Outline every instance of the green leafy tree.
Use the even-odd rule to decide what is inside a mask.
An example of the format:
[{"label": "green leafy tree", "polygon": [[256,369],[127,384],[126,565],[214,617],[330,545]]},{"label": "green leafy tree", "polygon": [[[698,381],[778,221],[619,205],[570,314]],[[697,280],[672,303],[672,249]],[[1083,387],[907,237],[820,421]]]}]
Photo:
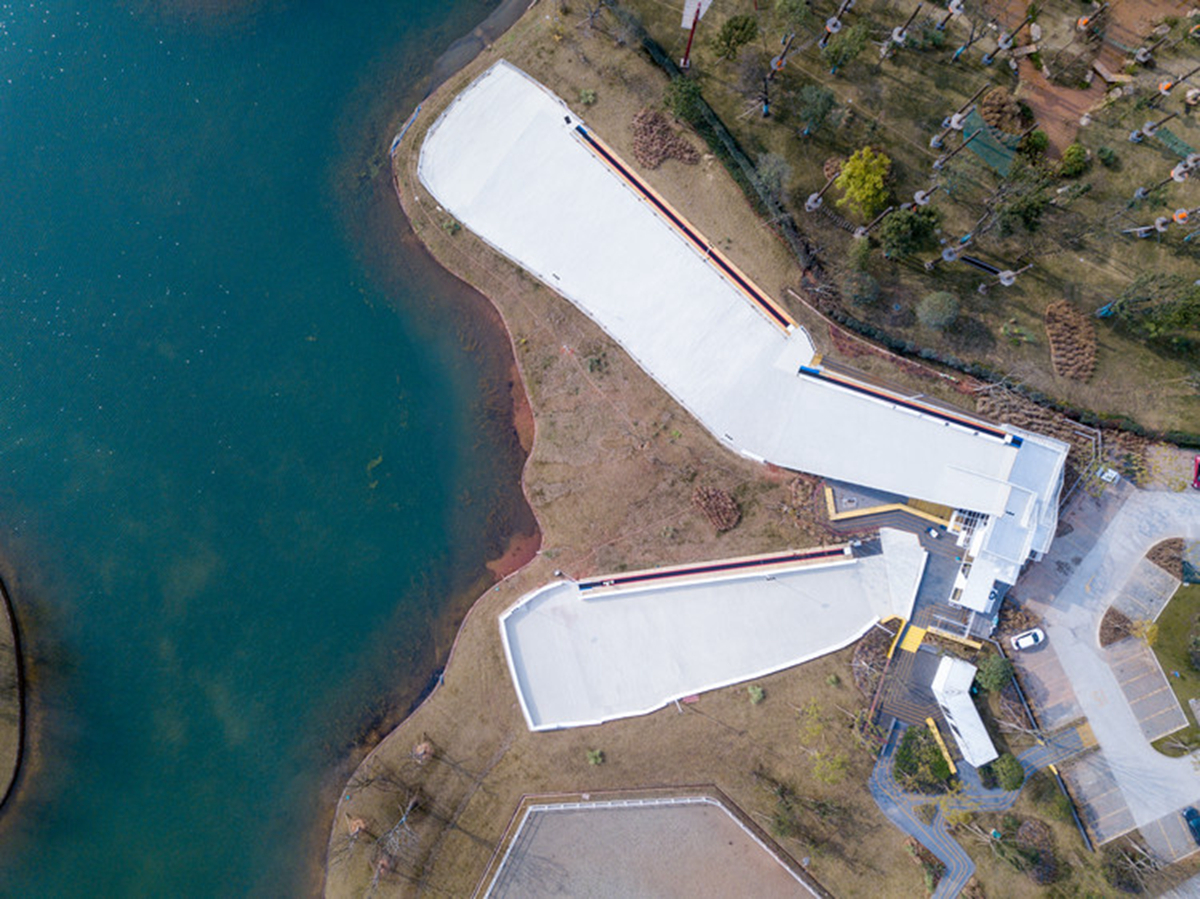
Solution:
[{"label": "green leafy tree", "polygon": [[1024,137],[1019,146],[1019,151],[1030,159],[1037,159],[1043,156],[1049,147],[1049,139],[1047,133],[1040,129],[1036,129]]},{"label": "green leafy tree", "polygon": [[1158,338],[1200,327],[1200,286],[1179,275],[1164,273],[1141,274],[1131,282],[1116,299],[1113,309],[1118,321],[1139,337]]},{"label": "green leafy tree", "polygon": [[821,51],[822,60],[834,71],[848,64],[858,57],[866,48],[870,40],[870,31],[865,23],[860,22],[848,28],[844,28],[837,34],[833,36]]},{"label": "green leafy tree", "polygon": [[909,726],[896,751],[893,769],[894,779],[906,788],[928,792],[937,792],[945,789],[951,778],[950,768],[931,731],[925,726]]},{"label": "green leafy tree", "polygon": [[1059,172],[1064,177],[1070,178],[1077,177],[1085,173],[1090,166],[1090,158],[1086,149],[1080,143],[1073,143],[1066,148],[1059,166]]},{"label": "green leafy tree", "polygon": [[1019,761],[1010,753],[1004,753],[991,763],[991,767],[1001,789],[1008,791],[1020,789],[1025,780],[1025,773]]},{"label": "green leafy tree", "polygon": [[889,257],[902,257],[936,245],[935,239],[936,230],[940,224],[940,214],[930,206],[898,210],[892,213],[880,224],[877,235],[885,254]]},{"label": "green leafy tree", "polygon": [[843,294],[855,305],[864,307],[874,305],[879,298],[880,288],[878,281],[867,272],[859,270],[852,270],[845,277],[843,281]]},{"label": "green leafy tree", "polygon": [[808,0],[776,0],[775,10],[781,24],[786,28],[792,30],[804,30],[814,24],[816,17]]},{"label": "green leafy tree", "polygon": [[977,681],[982,689],[991,692],[1002,690],[1012,679],[1014,669],[1011,661],[999,654],[992,654],[987,657],[978,668]]},{"label": "green leafy tree", "polygon": [[834,185],[843,191],[843,196],[838,202],[838,206],[848,206],[862,217],[872,217],[885,208],[890,197],[887,182],[891,167],[891,159],[885,154],[874,150],[870,147],[863,147],[854,153],[843,165]]},{"label": "green leafy tree", "polygon": [[678,119],[692,123],[699,121],[703,114],[703,101],[699,84],[694,80],[684,77],[679,77],[672,80],[664,90],[663,102],[668,111]]},{"label": "green leafy tree", "polygon": [[823,783],[831,786],[841,783],[845,778],[848,768],[848,758],[844,752],[827,752],[821,751],[814,755],[812,764],[814,777]]},{"label": "green leafy tree", "polygon": [[1001,235],[1006,237],[1014,234],[1018,223],[1030,234],[1039,230],[1043,214],[1049,206],[1051,197],[1047,189],[1039,187],[1024,193],[1016,194],[999,206],[998,219]]},{"label": "green leafy tree", "polygon": [[810,84],[802,87],[796,92],[793,103],[793,111],[803,126],[801,136],[807,136],[820,129],[825,123],[836,104],[836,98],[832,91],[819,85]]},{"label": "green leafy tree", "polygon": [[756,167],[757,176],[761,186],[776,202],[782,200],[787,183],[791,177],[792,171],[785,158],[778,154],[772,153],[763,153],[758,156]]},{"label": "green leafy tree", "polygon": [[732,60],[736,59],[741,48],[753,40],[758,36],[758,26],[756,18],[751,14],[734,15],[722,25],[713,41],[714,49],[718,56],[727,60]]},{"label": "green leafy tree", "polygon": [[944,291],[938,291],[927,294],[919,303],[916,312],[918,320],[927,327],[937,330],[945,330],[957,320],[959,313],[959,300],[954,294]]},{"label": "green leafy tree", "polygon": [[866,271],[871,254],[870,242],[866,240],[855,240],[851,244],[847,254],[847,263],[854,271]]}]

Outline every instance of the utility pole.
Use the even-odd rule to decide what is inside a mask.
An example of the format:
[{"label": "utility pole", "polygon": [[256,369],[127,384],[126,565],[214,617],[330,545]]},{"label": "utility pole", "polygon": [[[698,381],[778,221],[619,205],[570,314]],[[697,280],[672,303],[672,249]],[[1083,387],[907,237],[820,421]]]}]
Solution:
[{"label": "utility pole", "polygon": [[869,223],[864,226],[860,226],[853,232],[853,237],[857,239],[862,239],[867,237],[872,230],[898,207],[893,206],[889,206]]},{"label": "utility pole", "polygon": [[1168,78],[1159,83],[1158,87],[1159,91],[1162,96],[1166,97],[1176,84],[1187,79],[1196,73],[1200,71],[1200,66],[1197,66],[1178,79]]},{"label": "utility pole", "polygon": [[916,207],[922,207],[926,206],[930,203],[932,196],[941,186],[935,184],[928,190],[919,190],[914,193],[912,203],[901,204],[900,210],[907,210]]},{"label": "utility pole", "polygon": [[699,21],[711,5],[712,0],[685,0],[681,24],[681,28],[690,29],[683,57],[680,62],[680,68],[686,71],[690,66],[690,52]]},{"label": "utility pole", "polygon": [[978,287],[978,292],[985,295],[991,287],[997,284],[1001,286],[1011,286],[1015,283],[1017,276],[1032,267],[1032,262],[1015,271],[1011,270],[1003,270],[998,273],[996,281],[991,283],[985,282],[981,283]]},{"label": "utility pole", "polygon": [[961,14],[963,6],[963,0],[950,0],[947,14],[939,23],[936,27],[937,32],[944,31],[949,21]]},{"label": "utility pole", "polygon": [[1146,137],[1153,137],[1162,125],[1178,116],[1180,112],[1175,112],[1168,115],[1156,122],[1152,121],[1145,123],[1141,129],[1135,129],[1129,136],[1129,141],[1135,143],[1139,143]]},{"label": "utility pole", "polygon": [[805,210],[808,212],[814,212],[821,207],[823,200],[823,196],[834,183],[838,176],[836,174],[827,180],[826,184],[817,192],[810,194],[805,203]]},{"label": "utility pole", "polygon": [[1140,47],[1134,52],[1133,56],[1134,62],[1145,65],[1152,61],[1152,53],[1168,39],[1169,35],[1165,35],[1148,47]]},{"label": "utility pole", "polygon": [[948,154],[944,154],[934,161],[933,168],[936,171],[940,171],[944,166],[948,162],[964,149],[967,145],[979,135],[984,130],[981,128],[975,131],[967,138],[963,142],[960,146]]},{"label": "utility pole", "polygon": [[942,121],[944,130],[933,138],[930,142],[930,147],[934,149],[940,149],[945,139],[952,130],[961,131],[964,126],[964,119],[975,102],[990,85],[985,84],[954,113]]},{"label": "utility pole", "polygon": [[881,58],[887,58],[893,47],[903,44],[907,37],[907,30],[920,11],[924,4],[919,3],[903,26],[893,29],[889,38],[881,50]]},{"label": "utility pole", "polygon": [[834,16],[826,20],[825,27],[825,32],[818,44],[820,49],[824,49],[832,36],[840,32],[842,26],[841,17],[854,6],[855,0],[842,0],[837,12]]},{"label": "utility pole", "polygon": [[789,33],[782,41],[782,49],[779,55],[773,58],[770,63],[770,71],[767,77],[768,81],[774,80],[775,75],[783,69],[795,38],[795,33]]}]

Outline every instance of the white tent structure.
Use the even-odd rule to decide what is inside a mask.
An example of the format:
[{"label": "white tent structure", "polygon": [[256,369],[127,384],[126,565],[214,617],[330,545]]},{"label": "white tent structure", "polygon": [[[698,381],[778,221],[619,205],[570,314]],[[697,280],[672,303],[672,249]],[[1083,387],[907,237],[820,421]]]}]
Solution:
[{"label": "white tent structure", "polygon": [[953,601],[977,612],[988,614],[1027,558],[1046,551],[1055,529],[1067,445],[1010,427],[998,427],[956,410],[888,391],[821,366],[807,333],[590,131],[564,102],[503,60],[479,77],[450,104],[426,135],[419,161],[419,178],[442,206],[492,247],[545,282],[589,316],[716,437],[747,457],[962,510],[955,522],[967,552]]}]

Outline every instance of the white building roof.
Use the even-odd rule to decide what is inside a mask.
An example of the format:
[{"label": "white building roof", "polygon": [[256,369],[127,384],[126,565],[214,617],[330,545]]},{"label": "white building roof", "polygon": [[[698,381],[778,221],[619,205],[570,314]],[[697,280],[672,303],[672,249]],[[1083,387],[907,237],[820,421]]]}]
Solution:
[{"label": "white building roof", "polygon": [[970,689],[975,677],[977,667],[963,660],[948,656],[942,659],[932,682],[932,691],[965,760],[974,767],[978,768],[996,759],[998,754],[970,695]]},{"label": "white building roof", "polygon": [[714,434],[745,455],[786,467],[956,507],[1000,515],[1009,501],[1009,476],[1019,456],[1019,440],[964,413],[951,413],[816,369],[799,373],[815,356],[804,329],[785,330],[713,263],[717,253],[694,229],[642,187],[634,174],[606,152],[562,101],[502,60],[458,96],[431,128],[421,150],[419,178],[443,206],[482,239],[560,292],[610,334],[639,364]]},{"label": "white building roof", "polygon": [[961,574],[957,577],[955,586],[963,590],[954,602],[978,613],[989,614],[995,606],[998,598],[992,595],[997,582],[1009,585],[1015,583],[1017,572],[1010,568],[1001,568],[989,557],[985,555],[976,558],[971,564],[971,569],[967,578],[962,578]]},{"label": "white building roof", "polygon": [[883,553],[856,559],[839,551],[827,553],[829,558],[728,571],[724,563],[619,575],[582,582],[556,581],[526,595],[500,616],[500,628],[506,656],[526,721],[533,731],[593,724],[648,713],[682,697],[769,674],[837,650],[858,640],[877,620],[895,615],[909,617],[927,556],[915,534],[884,529]]}]

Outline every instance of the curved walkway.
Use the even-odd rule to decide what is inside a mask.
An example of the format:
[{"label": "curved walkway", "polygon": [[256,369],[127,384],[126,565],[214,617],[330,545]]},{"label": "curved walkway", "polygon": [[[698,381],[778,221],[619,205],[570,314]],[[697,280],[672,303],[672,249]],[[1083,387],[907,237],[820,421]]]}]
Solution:
[{"label": "curved walkway", "polygon": [[[869,788],[876,803],[892,823],[917,840],[947,867],[933,894],[933,899],[951,899],[960,893],[975,871],[975,864],[961,845],[949,835],[945,818],[945,811],[999,812],[1011,807],[1020,792],[984,788],[976,769],[964,764],[959,769],[960,791],[952,795],[934,796],[904,791],[893,777],[893,754],[905,728],[894,727],[869,780]],[[1052,764],[1057,764],[1087,748],[1078,732],[1072,729],[1023,751],[1017,757],[1028,776]],[[915,814],[916,807],[936,801],[938,807],[933,823],[928,825]]]}]

